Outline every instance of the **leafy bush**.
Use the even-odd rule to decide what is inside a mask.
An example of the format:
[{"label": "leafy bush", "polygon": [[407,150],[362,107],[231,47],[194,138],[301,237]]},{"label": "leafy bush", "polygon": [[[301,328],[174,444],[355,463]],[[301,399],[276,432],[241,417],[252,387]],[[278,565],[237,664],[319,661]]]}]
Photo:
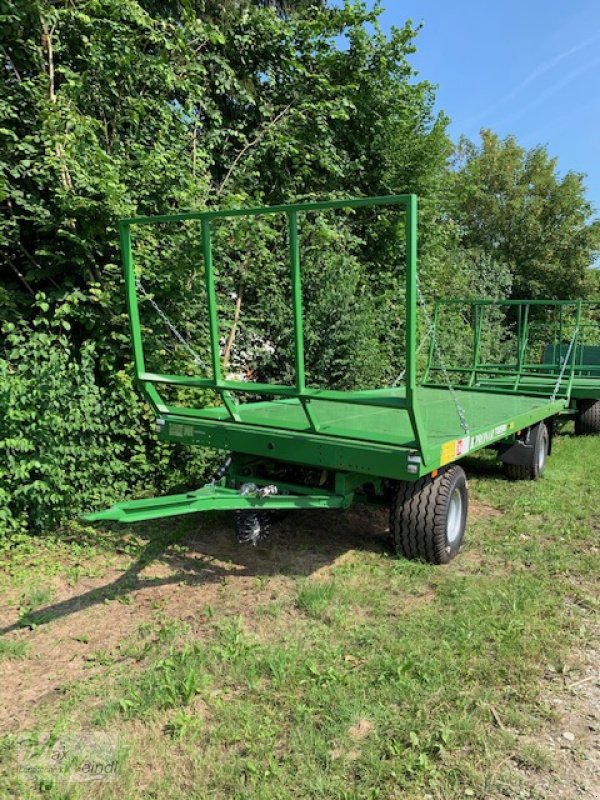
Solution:
[{"label": "leafy bush", "polygon": [[[99,385],[95,373],[94,343],[84,342],[76,351],[60,318],[51,321],[40,315],[34,327],[10,324],[4,325],[8,346],[5,357],[0,360],[0,501],[0,536],[28,529],[36,532],[51,528],[79,512],[108,504],[129,494],[166,489],[173,485],[190,482],[204,470],[206,455],[159,442],[152,432],[152,416],[142,403],[127,374],[121,371],[113,375],[110,385]],[[48,308],[41,298],[38,304],[42,313]]]}]

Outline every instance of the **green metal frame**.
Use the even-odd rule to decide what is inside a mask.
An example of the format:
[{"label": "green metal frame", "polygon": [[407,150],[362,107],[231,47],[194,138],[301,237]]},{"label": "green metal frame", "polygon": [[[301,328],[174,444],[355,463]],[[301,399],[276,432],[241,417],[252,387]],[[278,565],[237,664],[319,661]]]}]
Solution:
[{"label": "green metal frame", "polygon": [[[204,511],[263,510],[275,511],[309,509],[348,508],[354,500],[355,490],[365,484],[365,476],[351,473],[336,473],[332,488],[288,482],[258,474],[260,467],[273,466],[267,461],[237,454],[223,477],[204,486],[197,490],[174,495],[130,501],[115,504],[109,509],[88,515],[86,519],[95,521],[110,520],[126,523],[143,521],[158,518]],[[276,486],[278,493],[265,496],[255,493],[241,494],[238,487],[249,481],[257,487]],[[371,481],[373,492],[370,501],[377,504],[377,493],[382,494],[384,485],[379,481]]]},{"label": "green metal frame", "polygon": [[86,519],[90,521],[117,521],[123,523],[131,523],[203,511],[260,510],[278,511],[295,509],[338,508],[350,507],[353,499],[353,493],[347,496],[315,491],[309,494],[281,494],[262,497],[251,495],[242,495],[233,488],[220,485],[206,485],[193,492],[148,499],[134,500],[116,504],[107,510],[87,515]]},{"label": "green metal frame", "polygon": [[[428,402],[433,395],[423,395],[417,384],[417,198],[413,195],[393,195],[230,210],[184,213],[124,219],[119,223],[136,377],[143,392],[162,422],[161,435],[166,439],[213,446],[333,468],[399,478],[413,479],[444,463],[443,445],[432,436],[424,417],[430,416]],[[367,391],[338,391],[307,387],[305,377],[301,267],[299,234],[299,216],[308,212],[378,206],[398,207],[405,217],[405,304],[406,326],[405,350],[406,368],[403,389],[375,389]],[[226,380],[222,377],[218,331],[217,306],[210,225],[216,220],[278,214],[287,218],[294,337],[295,385]],[[206,377],[151,373],[146,370],[136,287],[136,273],[132,250],[132,227],[190,221],[200,221],[209,325],[212,376]],[[334,437],[320,422],[317,411],[324,403],[346,404],[363,409],[403,409],[408,416],[410,433],[401,446],[393,446],[392,439],[383,441],[372,436],[368,426],[359,433],[347,425],[340,425]],[[308,429],[301,434],[289,428],[285,420],[274,429],[242,419],[241,406],[236,406],[231,397],[237,393],[278,397],[283,407],[286,402],[300,404]],[[212,389],[221,399],[226,415],[214,408],[186,408],[168,405],[158,392],[161,384]],[[498,422],[523,426],[534,416],[555,413],[550,409],[527,408],[505,420],[505,414],[498,412]],[[474,424],[472,440],[482,437],[491,426]],[[455,412],[448,397],[449,417],[455,422]],[[456,425],[448,424],[449,438],[454,436]],[[416,454],[419,464],[415,471]]]},{"label": "green metal frame", "polygon": [[[133,217],[119,221],[119,227],[136,378],[150,403],[159,414],[167,408],[156,387],[162,383],[177,386],[195,386],[211,389],[219,394],[233,421],[237,417],[230,401],[231,392],[242,392],[300,399],[312,428],[318,432],[318,422],[308,413],[308,405],[311,399],[376,406],[390,404],[388,399],[362,392],[339,392],[306,387],[304,360],[304,343],[298,214],[307,212],[340,209],[350,209],[384,205],[400,207],[406,214],[406,382],[407,390],[406,405],[413,421],[418,441],[422,441],[422,423],[414,406],[414,392],[416,385],[417,292],[416,288],[417,260],[416,240],[417,200],[416,195],[392,195],[383,197],[362,198],[222,211],[193,212],[184,214],[167,214],[150,217]],[[294,327],[295,387],[281,384],[226,380],[222,377],[211,234],[211,225],[214,220],[243,216],[259,216],[281,214],[287,215]],[[139,311],[136,290],[136,279],[132,248],[131,229],[137,225],[152,225],[164,222],[184,222],[199,219],[201,225],[202,245],[209,322],[212,377],[197,377],[152,373],[146,371]]]},{"label": "green metal frame", "polygon": [[[445,365],[446,372],[457,375],[473,391],[514,394],[547,397],[551,395],[561,377],[556,396],[565,399],[565,412],[573,399],[600,399],[600,362],[591,361],[592,348],[585,339],[591,330],[596,330],[600,346],[600,301],[566,300],[505,300],[448,298],[436,302],[434,313],[434,329],[437,334],[441,310],[446,306],[464,307],[472,309],[472,361],[469,366]],[[516,311],[517,334],[517,346],[514,364],[493,364],[480,362],[483,309],[490,306],[512,308]],[[556,312],[552,342],[548,341],[538,362],[526,361],[526,355],[533,325],[530,312],[532,308],[544,308]],[[422,383],[429,385],[435,373],[443,371],[435,362],[433,349],[431,347]],[[598,311],[598,322],[585,320],[584,312],[591,310]],[[570,324],[565,314],[566,310],[571,312]],[[564,361],[568,354],[569,361],[565,368]],[[569,352],[572,338],[573,344]]]},{"label": "green metal frame", "polygon": [[[312,432],[320,433],[319,421],[310,404],[314,400],[378,407],[404,408],[408,411],[418,449],[424,449],[426,439],[423,421],[415,399],[417,367],[416,351],[417,323],[417,198],[414,194],[376,197],[304,203],[245,209],[185,213],[128,218],[119,221],[119,228],[136,379],[142,391],[158,416],[171,413],[179,413],[199,419],[213,419],[212,414],[204,414],[200,409],[177,409],[168,406],[159,393],[158,385],[173,385],[211,389],[219,395],[232,423],[241,423],[231,393],[247,393],[299,400]],[[379,391],[363,392],[325,390],[307,387],[305,373],[301,268],[298,228],[298,218],[301,213],[340,209],[353,209],[383,205],[399,207],[405,214],[406,261],[406,349],[405,398],[391,397]],[[221,368],[211,232],[212,221],[243,216],[252,216],[283,214],[287,217],[294,328],[295,386],[223,379]],[[212,377],[200,377],[153,373],[146,370],[136,286],[136,275],[132,247],[132,230],[133,226],[186,221],[200,221],[209,325]]]},{"label": "green metal frame", "polygon": [[[482,448],[518,438],[520,431],[565,410],[565,398],[527,397],[520,390],[488,389],[490,397],[482,404],[475,378],[453,388],[426,386],[417,383],[417,199],[415,195],[395,195],[222,211],[212,211],[129,218],[119,222],[126,292],[136,378],[143,393],[155,411],[160,439],[206,446],[279,463],[322,468],[334,475],[334,488],[288,484],[273,479],[281,494],[267,497],[239,495],[232,476],[194,492],[169,497],[123,503],[87,517],[92,520],[107,519],[135,521],[211,509],[348,507],[359,487],[370,484],[369,496],[382,494],[384,479],[413,481]],[[304,354],[301,253],[298,218],[308,212],[369,207],[395,206],[405,217],[405,385],[358,391],[337,391],[307,387]],[[222,375],[211,232],[214,220],[282,214],[287,222],[294,333],[295,385],[227,380]],[[154,373],[146,370],[131,232],[135,226],[188,221],[200,221],[210,339],[210,376],[196,376]],[[211,389],[220,399],[222,405],[197,408],[169,405],[159,392],[166,385]],[[271,398],[236,405],[234,398],[239,392]],[[470,374],[477,376],[479,368],[476,342]],[[434,345],[431,341],[428,374],[432,371]]]}]

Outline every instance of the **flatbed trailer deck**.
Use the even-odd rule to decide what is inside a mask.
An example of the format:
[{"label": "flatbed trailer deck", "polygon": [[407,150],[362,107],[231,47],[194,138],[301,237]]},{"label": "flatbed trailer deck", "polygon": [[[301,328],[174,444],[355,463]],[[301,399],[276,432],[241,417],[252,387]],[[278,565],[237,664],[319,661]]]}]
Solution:
[{"label": "flatbed trailer deck", "polygon": [[[479,390],[466,386],[420,386],[417,380],[417,345],[419,289],[417,271],[417,198],[413,194],[267,207],[134,218],[120,221],[121,243],[136,376],[139,387],[156,414],[159,438],[231,452],[213,479],[199,490],[169,497],[129,501],[86,516],[90,520],[137,521],[213,509],[236,509],[238,539],[256,543],[268,529],[268,512],[302,508],[347,507],[357,498],[390,506],[390,537],[400,555],[445,564],[458,552],[464,534],[468,503],[466,478],[458,461],[486,447],[495,447],[515,478],[539,478],[551,446],[552,420],[566,408],[565,396],[540,397],[522,393],[492,391],[484,398]],[[404,214],[405,282],[405,368],[403,385],[356,391],[339,391],[308,386],[305,378],[301,254],[299,217],[308,212],[366,207],[391,205]],[[294,338],[294,385],[232,380],[223,377],[210,229],[215,220],[281,214],[287,221]],[[209,375],[158,374],[147,371],[138,304],[139,276],[133,261],[132,227],[190,220],[200,221],[211,352]],[[212,391],[219,404],[195,407],[170,404],[160,393],[165,385]],[[239,396],[267,398],[238,403]]]},{"label": "flatbed trailer deck", "polygon": [[284,399],[249,403],[238,407],[239,420],[232,421],[223,407],[204,409],[201,418],[191,409],[170,408],[161,425],[161,438],[191,444],[202,444],[219,449],[239,451],[332,469],[345,469],[396,480],[413,480],[486,446],[502,440],[540,421],[561,413],[565,406],[564,400],[496,393],[483,400],[479,392],[458,388],[454,392],[468,422],[468,434],[462,427],[449,389],[441,387],[416,387],[412,402],[418,407],[425,434],[420,443],[411,422],[404,387],[363,393],[365,400],[384,405],[365,405],[358,396],[353,404],[311,398],[311,408],[319,425],[314,431],[309,424],[298,399]]}]

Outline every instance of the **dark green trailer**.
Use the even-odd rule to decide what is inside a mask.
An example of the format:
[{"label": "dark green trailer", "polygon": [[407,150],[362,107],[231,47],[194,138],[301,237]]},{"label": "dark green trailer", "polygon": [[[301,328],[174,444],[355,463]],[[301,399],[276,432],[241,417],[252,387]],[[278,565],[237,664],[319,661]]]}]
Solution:
[{"label": "dark green trailer", "polygon": [[[134,522],[207,510],[236,510],[238,539],[256,543],[265,532],[270,513],[293,509],[346,508],[355,500],[389,505],[391,542],[400,555],[444,564],[452,559],[462,543],[467,515],[467,482],[459,460],[485,447],[501,447],[501,458],[515,465],[514,477],[537,479],[543,470],[550,445],[552,420],[566,408],[564,392],[549,397],[496,390],[483,399],[480,392],[463,385],[421,386],[418,382],[417,314],[420,297],[417,270],[417,198],[413,194],[265,207],[133,218],[120,221],[121,244],[136,377],[142,393],[155,412],[160,439],[214,448],[231,453],[211,482],[198,490],[178,495],[120,503],[107,510],[88,515],[86,519]],[[339,391],[308,386],[305,369],[301,251],[302,216],[337,209],[351,210],[381,206],[392,207],[404,215],[405,283],[405,368],[403,385],[358,391]],[[213,261],[212,233],[217,220],[278,214],[286,220],[293,319],[295,384],[291,385],[227,379],[223,373]],[[207,318],[210,331],[211,375],[158,374],[147,370],[138,301],[140,271],[133,260],[132,231],[142,226],[192,221],[200,222]],[[170,404],[163,391],[172,386],[209,391],[218,401],[209,406]],[[237,403],[239,397],[260,399]],[[435,334],[428,319],[428,335]]]},{"label": "dark green trailer", "polygon": [[[576,434],[600,434],[600,301],[519,300],[457,299],[442,299],[435,305],[433,321],[436,336],[440,337],[440,328],[450,326],[456,329],[456,314],[460,314],[467,331],[469,359],[444,365],[444,370],[474,390],[545,396],[561,396],[566,402],[560,416],[574,418]],[[496,322],[497,329],[501,318],[505,348],[496,348],[495,359],[485,352],[485,335]],[[435,354],[431,349],[423,382],[428,383],[441,372],[441,367],[435,363]],[[453,309],[457,313],[444,321],[444,313]]]}]

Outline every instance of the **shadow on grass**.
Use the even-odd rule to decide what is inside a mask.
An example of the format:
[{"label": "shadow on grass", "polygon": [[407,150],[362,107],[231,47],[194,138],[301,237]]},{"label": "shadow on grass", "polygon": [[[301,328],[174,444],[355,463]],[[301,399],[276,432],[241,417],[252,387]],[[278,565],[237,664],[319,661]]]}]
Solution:
[{"label": "shadow on grass", "polygon": [[[256,547],[238,544],[235,538],[233,515],[222,513],[194,515],[176,521],[168,520],[157,523],[140,523],[130,526],[144,542],[131,565],[113,582],[30,612],[15,623],[0,629],[0,636],[21,628],[38,626],[145,589],[184,583],[193,586],[221,583],[229,576],[264,577],[276,575],[307,576],[333,562],[347,551],[355,549],[382,553],[386,551],[385,531],[387,515],[384,509],[357,505],[346,511],[296,511],[274,525],[270,537]],[[122,526],[106,525],[87,529],[93,544],[101,543],[103,549],[110,550],[110,541],[114,544],[113,551],[127,550],[127,538]],[[143,575],[144,570],[154,563],[168,568],[171,574],[155,577]],[[75,537],[66,535],[66,541]]]},{"label": "shadow on grass", "polygon": [[[273,526],[272,534],[266,542],[256,547],[238,544],[235,539],[233,514],[207,513],[149,523],[139,523],[126,527],[113,524],[85,528],[77,534],[67,533],[62,537],[65,542],[85,543],[110,553],[128,552],[132,548],[130,530],[134,531],[144,545],[135,547],[134,562],[115,581],[84,593],[30,612],[14,624],[0,629],[0,635],[25,627],[37,626],[144,589],[183,583],[192,586],[220,583],[230,576],[265,576],[282,575],[304,577],[335,561],[347,551],[356,549],[382,553],[388,550],[385,534],[388,512],[382,508],[357,505],[345,511],[333,510],[295,511]],[[492,453],[465,458],[461,463],[469,475],[502,481],[507,480]],[[163,577],[143,576],[143,572],[150,564],[159,564],[169,569],[170,574]]]},{"label": "shadow on grass", "polygon": [[[502,464],[498,461],[495,452],[483,450],[471,456],[467,456],[459,462],[468,474],[470,474],[474,477],[483,477],[501,481],[507,481],[508,479],[504,473],[502,468]],[[572,430],[561,428],[557,433],[553,442],[554,447],[561,438],[568,439],[577,438]],[[551,464],[552,456],[552,451],[549,456],[548,464]]]},{"label": "shadow on grass", "polygon": [[482,456],[467,456],[459,462],[468,476],[489,478],[494,480],[505,481],[507,480],[502,470],[501,464],[496,460],[495,455],[490,456],[486,454]]}]

